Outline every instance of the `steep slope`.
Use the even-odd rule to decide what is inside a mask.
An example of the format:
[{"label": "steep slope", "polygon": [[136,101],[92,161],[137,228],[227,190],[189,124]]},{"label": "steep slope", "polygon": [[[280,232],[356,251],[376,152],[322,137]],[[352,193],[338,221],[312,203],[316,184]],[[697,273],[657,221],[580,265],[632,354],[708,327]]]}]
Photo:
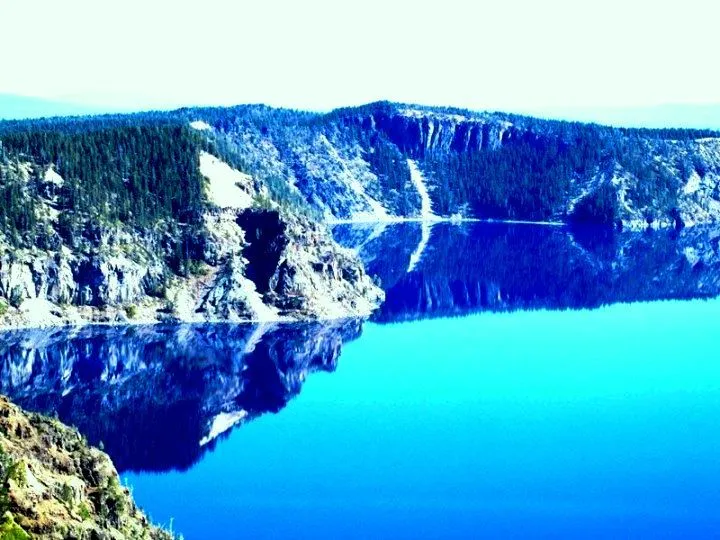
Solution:
[{"label": "steep slope", "polygon": [[[321,114],[252,106],[0,123],[0,324],[46,324],[76,320],[230,320],[348,316],[368,314],[381,295],[362,271],[360,262],[327,239],[317,221],[473,218],[571,222],[621,228],[679,227],[720,220],[720,137],[712,131],[621,129],[500,114],[397,104],[383,102]],[[258,261],[267,259],[277,264],[267,285],[257,283],[251,275]],[[407,267],[413,268],[430,236],[426,230],[416,255]],[[245,234],[255,225],[272,232]],[[252,241],[266,245],[268,253],[252,248]],[[272,239],[276,228],[285,237],[278,243]]]},{"label": "steep slope", "polygon": [[[442,215],[458,214],[490,218],[540,220],[571,220],[577,203],[596,197],[608,185],[614,200],[609,214],[585,216],[588,221],[601,222],[618,220],[630,225],[657,220],[670,225],[678,218],[687,223],[710,221],[718,217],[716,186],[720,177],[720,141],[710,132],[675,131],[621,130],[591,125],[546,121],[500,114],[486,114],[382,104],[354,111],[350,110],[337,113],[343,122],[375,127],[405,154],[416,159],[421,170],[431,179],[435,206]],[[702,185],[699,192],[692,188],[699,180]]]},{"label": "steep slope", "polygon": [[[720,153],[719,133],[706,130],[612,128],[590,124],[544,120],[514,115],[380,102],[324,114],[278,109],[257,105],[226,108],[199,108],[131,115],[0,123],[0,137],[17,148],[18,132],[30,130],[46,132],[60,129],[78,134],[98,125],[139,129],[190,129],[203,137],[205,147],[236,170],[249,174],[268,191],[270,197],[288,207],[327,220],[421,218],[429,200],[434,213],[446,217],[457,215],[482,218],[537,220],[571,220],[580,201],[592,207],[597,194],[613,196],[607,212],[596,215],[582,213],[581,219],[604,223],[611,219],[633,226],[645,226],[649,221],[665,225],[715,221],[718,216]],[[419,189],[412,172],[421,173],[424,189]]]},{"label": "steep slope", "polygon": [[172,535],[150,525],[146,517],[135,505],[127,489],[120,485],[118,474],[107,455],[96,449],[88,447],[84,438],[75,430],[66,427],[55,420],[24,412],[0,396],[0,509],[3,513],[3,522],[0,526],[0,537],[15,540],[70,538],[104,538],[118,540],[133,538],[162,539],[172,540]]},{"label": "steep slope", "polygon": [[[716,132],[692,130],[631,130],[576,123],[542,120],[512,115],[384,103],[344,109],[324,115],[257,107],[185,110],[174,113],[193,121],[202,121],[223,137],[225,143],[248,168],[256,168],[259,177],[285,177],[295,196],[327,219],[367,219],[420,218],[427,212],[428,198],[436,215],[527,220],[587,221],[609,225],[616,223],[642,228],[651,223],[664,226],[716,221],[720,215],[720,141]],[[421,189],[415,181],[418,172],[426,181]],[[582,210],[577,216],[575,210],[580,202]],[[605,211],[592,213],[597,205]]]},{"label": "steep slope", "polygon": [[[264,320],[343,317],[369,314],[381,299],[381,292],[373,285],[354,256],[334,243],[326,231],[307,217],[309,210],[294,205],[275,184],[269,186],[220,159],[221,149],[207,132],[173,119],[127,117],[0,124],[0,249],[0,325],[40,325],[84,322],[150,322],[160,320],[206,321],[211,320]],[[274,279],[261,285],[248,274],[260,263]]]}]

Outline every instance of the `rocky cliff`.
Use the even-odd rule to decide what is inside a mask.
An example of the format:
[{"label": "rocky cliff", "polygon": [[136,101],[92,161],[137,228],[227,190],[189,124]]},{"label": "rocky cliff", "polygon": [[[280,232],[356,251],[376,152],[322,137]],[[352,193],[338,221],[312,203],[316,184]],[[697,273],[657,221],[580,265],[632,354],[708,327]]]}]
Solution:
[{"label": "rocky cliff", "polygon": [[32,326],[92,322],[120,322],[254,320],[258,321],[315,318],[336,318],[367,315],[380,303],[383,294],[364,273],[361,262],[350,252],[336,245],[324,227],[277,201],[263,184],[240,172],[206,151],[197,150],[197,165],[203,179],[204,198],[200,201],[195,218],[187,222],[172,214],[143,226],[84,215],[65,201],[67,182],[53,167],[8,158],[0,167],[8,193],[34,209],[32,228],[0,231],[0,326]]},{"label": "rocky cliff", "polygon": [[0,396],[0,509],[3,513],[0,529],[0,538],[17,540],[70,538],[83,539],[172,539],[173,535],[151,525],[146,517],[135,505],[127,489],[120,484],[117,472],[106,454],[88,446],[86,441],[76,430],[65,427],[56,420],[25,412]]}]

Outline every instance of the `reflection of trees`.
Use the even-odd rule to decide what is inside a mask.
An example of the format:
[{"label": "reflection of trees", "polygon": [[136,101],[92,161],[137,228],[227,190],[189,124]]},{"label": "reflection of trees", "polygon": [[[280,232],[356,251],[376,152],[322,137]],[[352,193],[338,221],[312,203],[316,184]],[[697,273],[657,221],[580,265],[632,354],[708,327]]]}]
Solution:
[{"label": "reflection of trees", "polygon": [[334,370],[343,342],[356,338],[361,332],[361,321],[352,320],[332,324],[310,323],[267,327],[248,325],[185,325],[170,327],[85,328],[81,330],[18,331],[6,334],[1,345],[0,390],[26,409],[57,415],[64,422],[76,426],[94,444],[102,443],[120,470],[162,470],[188,467],[198,460],[204,450],[213,446],[217,435],[226,428],[268,412],[278,412],[299,391],[309,372]]}]

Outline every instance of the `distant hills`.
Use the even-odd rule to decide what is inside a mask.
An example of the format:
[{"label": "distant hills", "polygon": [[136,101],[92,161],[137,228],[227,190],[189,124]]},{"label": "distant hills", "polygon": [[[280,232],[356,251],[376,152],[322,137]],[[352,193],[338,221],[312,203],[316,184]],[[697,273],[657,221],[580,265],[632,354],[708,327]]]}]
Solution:
[{"label": "distant hills", "polygon": [[667,128],[709,129],[720,130],[720,103],[713,104],[670,104],[642,107],[577,107],[534,109],[526,109],[518,111],[533,116],[544,118],[598,123],[618,127]]},{"label": "distant hills", "polygon": [[109,109],[104,109],[72,103],[48,100],[40,98],[7,94],[0,94],[0,120],[36,119],[45,117],[87,115],[105,112],[110,112]]},{"label": "distant hills", "polygon": [[[514,109],[512,112],[544,119],[596,123],[615,127],[660,129],[665,128],[704,129],[720,130],[720,102],[704,104],[668,104],[640,107],[559,107],[525,108]],[[63,101],[57,101],[40,98],[0,93],[0,120],[35,119],[45,117],[85,115],[122,112],[133,112],[125,107],[113,106],[99,107]],[[138,110],[158,109],[158,107],[145,107]]]}]

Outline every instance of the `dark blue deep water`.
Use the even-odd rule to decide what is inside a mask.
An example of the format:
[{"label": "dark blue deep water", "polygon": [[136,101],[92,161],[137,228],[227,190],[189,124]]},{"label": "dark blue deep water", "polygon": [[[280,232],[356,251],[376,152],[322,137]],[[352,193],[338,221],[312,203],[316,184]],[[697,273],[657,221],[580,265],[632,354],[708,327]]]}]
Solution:
[{"label": "dark blue deep water", "polygon": [[334,232],[339,240],[358,251],[387,293],[387,303],[368,321],[259,326],[217,325],[11,332],[3,336],[1,390],[26,408],[54,413],[105,447],[137,501],[157,521],[193,540],[212,538],[712,538],[720,534],[720,249],[712,231],[663,232],[613,235],[517,225],[436,225],[432,229],[406,224],[384,227],[340,227]]}]

